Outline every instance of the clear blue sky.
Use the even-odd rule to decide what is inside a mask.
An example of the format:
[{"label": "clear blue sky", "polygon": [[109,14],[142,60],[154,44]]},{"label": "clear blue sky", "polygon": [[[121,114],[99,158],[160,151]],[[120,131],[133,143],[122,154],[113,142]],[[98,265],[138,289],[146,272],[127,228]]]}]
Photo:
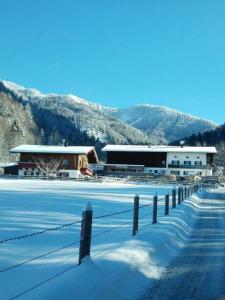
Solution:
[{"label": "clear blue sky", "polygon": [[224,111],[225,107],[225,0],[80,0],[0,0],[0,78],[13,81],[24,86],[36,88],[44,92],[71,93],[89,100],[111,106],[126,107],[130,105],[142,103],[161,104],[221,123],[225,122]]}]

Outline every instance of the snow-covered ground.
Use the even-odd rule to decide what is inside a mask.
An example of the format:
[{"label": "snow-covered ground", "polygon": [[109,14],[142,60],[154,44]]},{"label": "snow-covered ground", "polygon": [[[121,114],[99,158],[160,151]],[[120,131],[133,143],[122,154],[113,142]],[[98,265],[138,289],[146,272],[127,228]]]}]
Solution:
[{"label": "snow-covered ground", "polygon": [[[200,207],[193,230],[184,247],[180,254],[174,259],[168,268],[157,282],[154,287],[150,287],[138,300],[179,300],[188,299],[197,300],[201,299],[208,300],[214,300],[225,299],[225,190],[220,188],[220,193],[217,191],[212,191],[208,193],[204,193],[204,200],[200,200]],[[215,198],[222,195],[224,197]]]},{"label": "snow-covered ground", "polygon": [[[80,231],[80,223],[64,227],[60,230],[50,231],[45,233],[0,244],[0,289],[1,299],[75,299],[136,299],[159,279],[164,269],[182,248],[190,234],[196,219],[199,204],[197,196],[193,196],[191,200],[187,200],[171,212],[170,216],[164,218],[164,200],[159,201],[159,224],[151,225],[152,206],[148,206],[140,210],[140,230],[136,237],[132,238],[132,211],[114,216],[93,220],[93,237],[92,242],[91,259],[87,259],[82,265],[77,266],[78,258]],[[144,205],[152,202],[153,196],[156,192],[161,199],[168,191],[171,195],[171,186],[162,187],[142,185],[86,183],[55,181],[27,180],[0,180],[0,241],[11,238],[36,232],[81,220],[81,213],[86,202],[91,200],[93,208],[94,218],[107,214],[131,209],[133,205],[133,198],[135,194],[140,194],[140,205]],[[31,259],[30,262],[10,269],[10,267]],[[52,253],[44,256],[48,252]]]}]

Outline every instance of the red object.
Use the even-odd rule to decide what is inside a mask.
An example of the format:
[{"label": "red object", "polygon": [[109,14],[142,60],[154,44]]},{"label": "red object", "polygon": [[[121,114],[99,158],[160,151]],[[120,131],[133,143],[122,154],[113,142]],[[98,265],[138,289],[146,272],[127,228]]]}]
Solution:
[{"label": "red object", "polygon": [[83,175],[93,176],[91,175],[93,175],[93,171],[91,169],[87,168],[81,168],[80,170]]}]

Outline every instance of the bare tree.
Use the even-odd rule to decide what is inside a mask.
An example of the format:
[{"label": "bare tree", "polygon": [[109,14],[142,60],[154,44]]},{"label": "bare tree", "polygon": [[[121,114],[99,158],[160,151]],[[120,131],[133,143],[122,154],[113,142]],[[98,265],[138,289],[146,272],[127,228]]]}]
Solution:
[{"label": "bare tree", "polygon": [[47,177],[56,177],[58,172],[61,171],[63,171],[63,163],[62,159],[51,159],[47,160],[43,158],[34,158],[33,156],[33,159],[36,165],[37,169]]}]

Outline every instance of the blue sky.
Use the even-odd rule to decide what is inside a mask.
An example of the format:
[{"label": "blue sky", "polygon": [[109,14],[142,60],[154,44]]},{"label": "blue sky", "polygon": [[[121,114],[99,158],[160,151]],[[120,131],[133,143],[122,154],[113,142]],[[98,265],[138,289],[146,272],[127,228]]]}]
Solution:
[{"label": "blue sky", "polygon": [[225,0],[116,0],[39,0],[35,1],[27,0],[0,0],[0,78],[13,81],[24,86],[37,88],[43,92],[74,94],[91,101],[111,106],[125,107],[135,104],[144,103],[165,105],[182,111],[213,120],[219,123],[224,123],[225,75]]}]

